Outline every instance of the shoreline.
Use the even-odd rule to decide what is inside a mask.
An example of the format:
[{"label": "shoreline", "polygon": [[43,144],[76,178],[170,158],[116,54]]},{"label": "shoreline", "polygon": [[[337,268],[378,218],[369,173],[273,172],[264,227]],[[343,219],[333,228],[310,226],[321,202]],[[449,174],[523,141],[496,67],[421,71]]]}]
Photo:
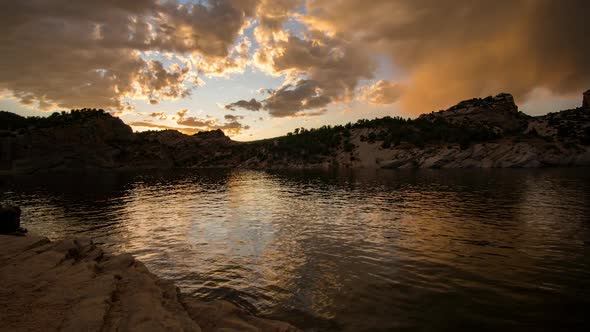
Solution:
[{"label": "shoreline", "polygon": [[71,238],[59,241],[51,241],[45,237],[32,235],[22,236],[0,235],[0,311],[1,331],[196,331],[226,331],[295,332],[299,330],[288,323],[256,317],[226,301],[204,302],[184,296],[175,285],[152,274],[143,263],[126,253],[116,255],[107,253],[89,239],[81,238]]},{"label": "shoreline", "polygon": [[235,170],[258,171],[364,171],[362,170],[377,171],[381,170],[390,171],[401,171],[412,170],[416,171],[425,170],[503,170],[511,169],[518,170],[525,170],[578,169],[589,168],[590,164],[582,163],[584,164],[544,164],[535,166],[481,167],[371,167],[367,166],[361,167],[348,167],[344,165],[311,165],[299,167],[226,167],[219,166],[203,167],[122,167],[105,168],[103,167],[89,168],[54,168],[30,171],[21,169],[5,170],[0,169],[0,176],[21,176],[45,174],[57,174],[66,172],[76,174],[82,174],[96,172],[107,172],[114,173],[137,172],[171,171],[200,171],[217,170],[230,171]]}]

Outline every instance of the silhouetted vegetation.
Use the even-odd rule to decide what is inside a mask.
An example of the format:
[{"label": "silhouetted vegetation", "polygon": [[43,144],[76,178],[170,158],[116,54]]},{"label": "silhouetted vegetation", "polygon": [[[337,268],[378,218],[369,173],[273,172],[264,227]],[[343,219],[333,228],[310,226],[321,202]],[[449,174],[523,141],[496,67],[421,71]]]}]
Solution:
[{"label": "silhouetted vegetation", "polygon": [[352,128],[369,128],[374,130],[368,136],[361,138],[370,142],[382,142],[382,148],[390,148],[398,145],[402,143],[409,143],[421,148],[426,144],[439,142],[460,144],[462,147],[466,147],[472,143],[491,140],[500,137],[493,130],[483,127],[473,127],[456,125],[449,123],[443,119],[437,119],[434,121],[430,121],[423,119],[404,119],[400,117],[384,117],[384,118],[372,120],[360,120]]},{"label": "silhouetted vegetation", "polygon": [[28,122],[27,123],[27,118],[18,115],[10,112],[0,111],[0,130],[14,130],[26,127]]},{"label": "silhouetted vegetation", "polygon": [[500,137],[493,130],[482,127],[473,127],[453,125],[442,119],[438,119],[433,122],[423,119],[406,119],[399,117],[386,117],[372,120],[363,119],[353,123],[335,126],[324,126],[314,129],[299,128],[275,141],[271,147],[271,151],[279,157],[284,156],[301,157],[308,162],[323,156],[331,155],[338,147],[347,152],[351,152],[356,148],[350,140],[350,129],[371,129],[366,136],[361,136],[361,141],[367,141],[371,143],[380,143],[382,148],[388,149],[406,142],[420,148],[430,143],[452,143],[459,144],[464,148],[475,142],[487,141]]},{"label": "silhouetted vegetation", "polygon": [[39,117],[35,116],[31,117],[23,117],[13,113],[2,111],[0,111],[0,130],[16,130],[30,128],[47,128],[65,126],[71,124],[83,122],[90,119],[111,115],[101,109],[88,109],[83,109],[72,110],[69,112],[55,112],[47,117]]},{"label": "silhouetted vegetation", "polygon": [[313,129],[297,128],[292,132],[274,142],[273,141],[272,152],[279,156],[301,156],[305,161],[310,162],[319,161],[317,157],[330,155],[334,149],[341,145],[346,138],[350,136],[349,130],[342,126],[321,126],[323,127]]}]

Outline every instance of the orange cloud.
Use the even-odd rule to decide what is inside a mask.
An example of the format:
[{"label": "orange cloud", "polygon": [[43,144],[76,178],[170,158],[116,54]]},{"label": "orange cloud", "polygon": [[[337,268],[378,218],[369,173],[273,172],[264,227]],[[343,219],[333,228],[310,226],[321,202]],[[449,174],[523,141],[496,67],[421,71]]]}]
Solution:
[{"label": "orange cloud", "polygon": [[360,99],[368,102],[374,105],[383,105],[392,104],[398,101],[404,90],[403,84],[389,81],[381,80],[372,85],[364,87],[360,89]]},{"label": "orange cloud", "polygon": [[343,36],[364,44],[366,49],[388,55],[394,65],[400,67],[408,74],[407,87],[400,97],[402,108],[415,114],[444,108],[461,99],[492,94],[503,91],[514,93],[517,98],[524,99],[536,88],[545,88],[556,94],[576,94],[590,87],[590,44],[586,42],[587,14],[590,10],[590,2],[583,0],[561,1],[541,0],[534,1],[524,0],[474,1],[466,0],[397,0],[376,0],[369,2],[361,0],[307,0],[307,15],[302,19],[312,27],[335,36]]},{"label": "orange cloud", "polygon": [[[251,128],[247,125],[243,125],[239,120],[243,120],[243,116],[225,115],[225,122],[219,122],[219,120],[211,116],[208,116],[204,119],[191,116],[187,116],[189,112],[186,108],[182,110],[177,112],[176,124],[180,126],[172,126],[165,124],[146,121],[138,121],[130,123],[130,126],[137,127],[152,128],[160,130],[175,130],[190,135],[203,131],[208,131],[220,129],[224,131],[227,135],[231,136],[239,134],[243,131]],[[164,113],[152,113],[148,116],[164,120],[167,118]]]}]

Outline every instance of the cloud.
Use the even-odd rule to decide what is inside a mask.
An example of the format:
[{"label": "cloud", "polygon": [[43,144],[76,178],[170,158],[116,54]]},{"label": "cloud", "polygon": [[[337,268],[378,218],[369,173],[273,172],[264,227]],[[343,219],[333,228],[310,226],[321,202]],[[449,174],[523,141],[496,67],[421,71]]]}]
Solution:
[{"label": "cloud", "polygon": [[[250,126],[241,124],[239,120],[243,120],[244,116],[237,116],[228,114],[224,116],[225,122],[219,122],[219,120],[212,116],[208,115],[204,118],[192,117],[187,117],[190,110],[184,109],[177,112],[176,124],[182,126],[189,127],[194,130],[201,131],[207,131],[220,129],[224,131],[227,135],[231,136],[239,134],[243,131],[250,129]],[[180,131],[185,127],[178,127]]]},{"label": "cloud", "polygon": [[250,126],[246,125],[245,126],[237,121],[235,120],[223,124],[219,124],[212,127],[211,126],[211,130],[219,129],[225,132],[226,134],[231,135],[235,135],[240,133],[244,130],[246,130],[250,129]]},{"label": "cloud", "polygon": [[259,22],[259,24],[253,32],[258,43],[263,45],[281,39],[286,35],[283,30],[284,23],[293,17],[293,12],[304,4],[304,0],[261,0],[261,1],[257,10],[257,15]]},{"label": "cloud", "polygon": [[149,114],[150,117],[157,118],[160,120],[166,120],[168,115],[163,112],[158,113],[154,112]]},{"label": "cloud", "polygon": [[240,108],[252,111],[258,111],[262,109],[263,107],[262,103],[258,102],[256,99],[252,99],[248,101],[246,100],[242,100],[226,105],[225,104],[225,109],[230,110],[235,110]]},{"label": "cloud", "polygon": [[[258,99],[242,100],[226,105],[226,109],[266,110],[271,117],[290,117],[320,114],[331,104],[351,100],[357,92],[360,98],[374,104],[388,104],[398,101],[402,109],[415,113],[427,112],[447,107],[462,99],[493,94],[503,91],[513,93],[518,100],[527,99],[535,89],[544,89],[557,96],[580,93],[590,87],[590,44],[586,40],[588,1],[518,0],[477,1],[459,0],[206,0],[195,2],[180,0],[31,1],[0,1],[0,91],[7,91],[23,104],[41,109],[97,107],[121,112],[131,110],[135,99],[143,99],[154,105],[163,100],[185,98],[202,82],[199,75],[222,76],[240,72],[251,66],[285,80],[278,88],[259,87],[265,94]],[[404,86],[383,80],[370,87],[358,88],[359,82],[374,77],[376,55],[388,58],[401,77],[390,77]],[[284,26],[294,21],[306,25],[307,30],[288,31]],[[245,37],[244,30],[254,26],[253,38]]]},{"label": "cloud", "polygon": [[284,117],[300,115],[306,110],[311,110],[324,107],[332,101],[332,97],[326,93],[320,82],[306,79],[302,79],[293,84],[288,84],[273,92],[268,98],[264,100],[265,108],[269,110],[269,115],[276,117]]},{"label": "cloud", "polygon": [[177,124],[185,126],[201,128],[204,127],[208,127],[214,124],[215,122],[214,120],[206,119],[201,119],[194,117],[186,117],[188,118],[184,118],[177,120]]},{"label": "cloud", "polygon": [[[191,135],[198,132],[215,130],[219,129],[224,131],[224,133],[230,136],[240,134],[242,131],[250,129],[250,126],[244,125],[238,121],[244,118],[240,116],[226,115],[225,118],[226,122],[221,122],[212,116],[208,116],[204,119],[193,117],[186,117],[188,110],[183,110],[176,113],[180,116],[176,121],[177,126],[171,126],[166,124],[162,124],[144,121],[132,122],[129,126],[152,128],[160,130],[176,130]],[[159,113],[152,113],[157,116]]]},{"label": "cloud", "polygon": [[151,60],[146,66],[138,75],[135,81],[139,95],[147,95],[151,104],[157,104],[159,100],[166,99],[171,99],[184,98],[190,95],[191,89],[183,85],[190,76],[189,66],[181,67],[176,64],[171,65],[167,70],[160,61]]},{"label": "cloud", "polygon": [[36,104],[40,109],[94,107],[119,110],[130,109],[131,105],[125,102],[125,98],[144,98],[155,104],[161,99],[171,99],[187,97],[196,79],[188,66],[164,66],[161,62],[145,60],[142,54],[149,51],[197,54],[208,62],[219,61],[229,55],[231,47],[255,13],[259,0],[246,0],[242,1],[220,0],[187,4],[171,0],[69,1],[64,0],[44,1],[25,1],[4,1],[0,3],[0,64],[0,90],[8,90],[22,103],[28,105]]},{"label": "cloud", "polygon": [[379,81],[372,85],[363,87],[360,90],[360,95],[358,99],[366,101],[374,105],[382,105],[393,104],[399,99],[402,94],[404,89],[403,85],[395,82],[383,80],[379,80]]},{"label": "cloud", "polygon": [[329,104],[334,102],[351,100],[359,80],[372,78],[375,65],[370,56],[361,50],[354,44],[340,38],[335,38],[317,31],[309,31],[304,38],[290,34],[286,39],[270,41],[255,53],[255,61],[258,67],[273,75],[284,75],[288,78],[281,87],[275,90],[268,89],[262,90],[270,94],[267,98],[261,101],[253,99],[249,101],[242,100],[225,106],[228,109],[242,108],[253,111],[264,109],[273,117],[286,117],[305,116],[315,112],[308,111],[325,108]]},{"label": "cloud", "polygon": [[228,114],[224,116],[224,118],[225,120],[234,121],[240,120],[244,118],[244,116],[239,116]]},{"label": "cloud", "polygon": [[200,74],[216,77],[226,77],[230,74],[239,73],[243,72],[250,63],[250,51],[252,44],[248,37],[243,37],[240,42],[236,45],[226,57],[204,58],[200,56],[194,57],[192,58],[198,68]]},{"label": "cloud", "polygon": [[158,124],[150,122],[146,122],[136,121],[138,122],[133,122],[129,123],[130,126],[135,127],[141,127],[154,129],[161,130],[175,130],[183,133],[188,135],[192,135],[201,131],[200,129],[169,126],[162,124]]},{"label": "cloud", "polygon": [[545,88],[556,94],[578,94],[590,86],[590,43],[586,42],[587,14],[590,10],[590,2],[583,0],[559,1],[545,0],[501,0],[495,1],[441,0],[374,0],[369,3],[361,0],[307,0],[307,14],[303,19],[309,26],[335,36],[344,36],[364,44],[366,49],[388,55],[393,64],[407,74],[407,88],[399,99],[403,108],[414,113],[428,112],[448,106],[461,99],[492,94],[502,91],[510,92],[520,99],[524,99],[536,88]]},{"label": "cloud", "polygon": [[189,111],[187,109],[183,109],[179,111],[176,114],[178,118],[182,120],[187,115]]}]

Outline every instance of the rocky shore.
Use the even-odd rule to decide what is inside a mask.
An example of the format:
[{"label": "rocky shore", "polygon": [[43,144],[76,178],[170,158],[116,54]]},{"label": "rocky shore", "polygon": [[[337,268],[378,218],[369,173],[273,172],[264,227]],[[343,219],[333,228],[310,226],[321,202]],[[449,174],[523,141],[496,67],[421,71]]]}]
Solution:
[{"label": "rocky shore", "polygon": [[53,242],[44,237],[0,235],[0,331],[209,331],[229,332],[234,331],[271,331],[282,332],[299,331],[295,327],[283,322],[258,318],[228,302],[222,301],[206,303],[182,295],[176,286],[155,276],[141,263],[128,254],[115,255],[107,254],[90,240],[79,238]]}]

